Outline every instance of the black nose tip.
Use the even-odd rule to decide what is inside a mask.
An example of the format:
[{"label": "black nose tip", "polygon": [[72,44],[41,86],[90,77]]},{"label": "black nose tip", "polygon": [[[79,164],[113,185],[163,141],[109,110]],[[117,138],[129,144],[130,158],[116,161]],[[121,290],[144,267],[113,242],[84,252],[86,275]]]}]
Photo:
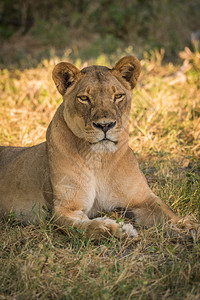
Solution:
[{"label": "black nose tip", "polygon": [[116,120],[115,122],[103,123],[94,123],[93,121],[93,126],[96,128],[101,130],[105,133],[109,130],[113,128],[116,124]]}]

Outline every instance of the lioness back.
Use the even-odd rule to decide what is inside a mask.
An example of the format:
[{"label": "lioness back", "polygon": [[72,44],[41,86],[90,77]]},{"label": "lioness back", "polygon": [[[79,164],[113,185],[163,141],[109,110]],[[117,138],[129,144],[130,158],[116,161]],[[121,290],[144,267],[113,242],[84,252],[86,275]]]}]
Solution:
[{"label": "lioness back", "polygon": [[47,158],[46,157],[46,143],[43,143],[36,146],[30,147],[7,147],[1,146],[0,149],[0,211],[3,215],[9,212],[14,212],[14,215],[24,221],[33,221],[37,219],[38,211],[42,210],[42,206],[46,205],[44,189],[45,191],[49,179]]}]

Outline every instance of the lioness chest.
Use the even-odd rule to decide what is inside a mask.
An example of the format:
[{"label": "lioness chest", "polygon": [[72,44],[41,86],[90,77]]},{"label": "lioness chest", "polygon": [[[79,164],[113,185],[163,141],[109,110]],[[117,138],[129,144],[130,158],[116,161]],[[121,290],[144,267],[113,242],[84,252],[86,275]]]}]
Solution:
[{"label": "lioness chest", "polygon": [[104,212],[108,212],[112,210],[116,207],[120,206],[120,195],[118,191],[118,189],[115,185],[115,184],[110,177],[110,176],[102,172],[101,176],[96,176],[93,174],[87,178],[89,178],[87,190],[87,195],[83,204],[84,205],[83,210],[88,217],[92,218],[98,215],[99,213]]}]

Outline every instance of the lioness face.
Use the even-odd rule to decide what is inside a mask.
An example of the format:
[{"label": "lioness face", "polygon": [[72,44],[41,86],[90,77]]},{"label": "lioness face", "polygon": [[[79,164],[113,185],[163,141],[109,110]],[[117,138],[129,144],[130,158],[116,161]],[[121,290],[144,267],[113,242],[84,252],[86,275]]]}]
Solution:
[{"label": "lioness face", "polygon": [[65,106],[64,115],[66,123],[75,135],[87,141],[97,149],[99,143],[107,146],[108,149],[114,149],[123,131],[128,125],[129,114],[131,105],[131,92],[125,88],[125,87],[107,68],[94,66],[83,69],[79,80],[64,96]]},{"label": "lioness face", "polygon": [[123,131],[127,129],[131,106],[132,89],[135,85],[140,72],[140,63],[135,57],[125,57],[118,62],[113,69],[100,66],[93,66],[85,68],[80,71],[74,66],[68,63],[59,63],[54,69],[53,74],[53,78],[59,91],[63,95],[64,105],[64,118],[68,126],[75,136],[91,144],[93,150],[115,151],[122,135]]}]

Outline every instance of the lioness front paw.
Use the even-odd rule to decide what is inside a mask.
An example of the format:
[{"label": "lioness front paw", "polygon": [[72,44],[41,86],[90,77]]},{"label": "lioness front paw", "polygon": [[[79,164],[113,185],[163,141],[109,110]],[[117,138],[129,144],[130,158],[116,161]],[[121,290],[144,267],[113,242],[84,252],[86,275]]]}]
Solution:
[{"label": "lioness front paw", "polygon": [[200,224],[196,223],[188,217],[183,217],[185,218],[180,218],[175,225],[177,225],[177,227],[187,230],[196,229],[196,230],[200,228]]},{"label": "lioness front paw", "polygon": [[191,236],[191,234],[194,239],[199,239],[200,237],[200,224],[196,223],[188,217],[183,217],[185,218],[180,218],[177,220],[172,222],[173,227],[179,231],[180,230],[187,235]]},{"label": "lioness front paw", "polygon": [[124,224],[124,222],[117,222],[114,220],[104,217],[102,218],[97,218],[92,221],[94,221],[93,224],[95,227],[93,227],[94,232],[98,232],[104,235],[107,234],[107,235],[111,235],[111,234],[119,238],[123,237],[138,237],[138,234],[135,228],[130,224]]}]

